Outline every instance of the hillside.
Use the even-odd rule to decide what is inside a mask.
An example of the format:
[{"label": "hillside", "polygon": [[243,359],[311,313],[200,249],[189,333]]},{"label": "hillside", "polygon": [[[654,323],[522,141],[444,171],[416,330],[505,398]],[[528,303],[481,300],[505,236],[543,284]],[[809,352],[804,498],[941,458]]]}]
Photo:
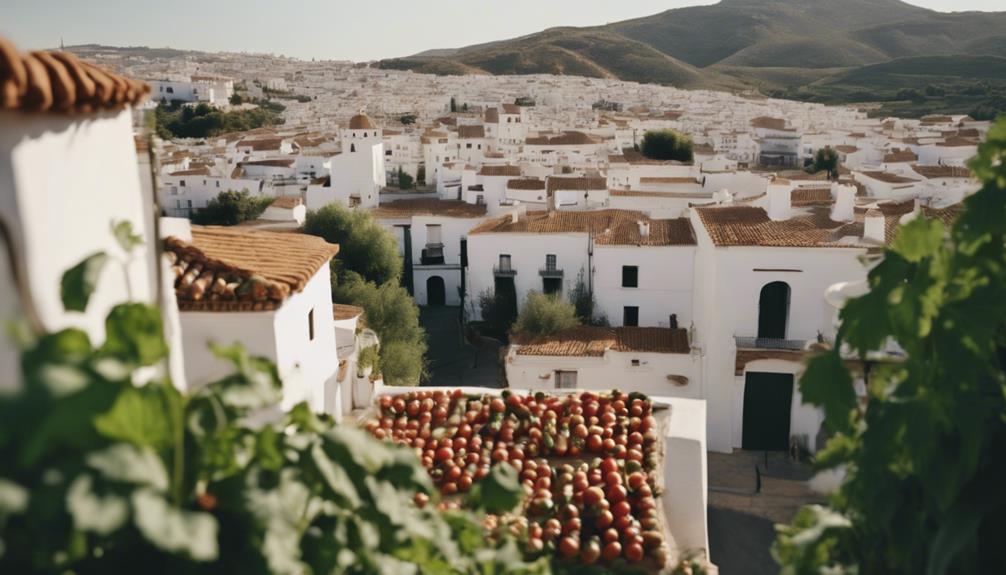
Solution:
[{"label": "hillside", "polygon": [[[940,13],[895,0],[721,0],[720,4],[673,9],[651,16],[590,28],[556,28],[522,37],[461,48],[431,50],[410,57],[379,62],[382,67],[446,74],[469,73],[510,74],[550,73],[605,77],[665,84],[688,88],[757,89],[769,94],[782,91],[793,97],[824,98],[835,101],[875,100],[869,86],[855,80],[857,68],[868,77],[877,73],[876,65],[919,57],[944,57],[941,66],[958,59],[985,56],[1006,57],[1006,12]],[[939,71],[921,70],[911,74],[898,73],[884,82],[897,90],[944,82],[948,76]],[[992,80],[1003,78],[995,65]],[[974,78],[990,76],[984,71]]]}]

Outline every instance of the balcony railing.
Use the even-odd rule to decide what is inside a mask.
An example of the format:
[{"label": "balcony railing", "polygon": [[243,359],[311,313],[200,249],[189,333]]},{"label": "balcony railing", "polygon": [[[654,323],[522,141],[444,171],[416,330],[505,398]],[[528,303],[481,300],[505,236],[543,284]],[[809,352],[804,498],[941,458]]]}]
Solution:
[{"label": "balcony railing", "polygon": [[426,248],[421,251],[421,265],[429,265],[444,264],[445,262],[443,249],[444,245],[441,243],[426,243]]},{"label": "balcony railing", "polygon": [[757,349],[792,350],[805,350],[808,340],[798,340],[751,337],[735,337],[736,348]]},{"label": "balcony railing", "polygon": [[493,270],[494,276],[499,277],[514,277],[518,274],[516,270],[508,266],[494,266]]},{"label": "balcony railing", "polygon": [[539,269],[539,275],[544,278],[562,278],[564,275],[564,270],[560,268],[553,266],[546,266]]}]

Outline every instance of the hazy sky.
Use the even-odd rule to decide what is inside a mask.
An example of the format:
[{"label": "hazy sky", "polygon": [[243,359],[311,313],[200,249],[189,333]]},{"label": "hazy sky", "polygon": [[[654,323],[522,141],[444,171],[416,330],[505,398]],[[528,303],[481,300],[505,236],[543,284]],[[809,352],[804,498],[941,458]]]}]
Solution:
[{"label": "hazy sky", "polygon": [[[657,13],[668,9],[690,5],[713,4],[712,0],[227,0],[0,0],[5,5],[0,23],[0,33],[22,49],[57,47],[62,36],[66,44],[97,43],[112,45],[141,45],[215,51],[244,51],[273,53],[304,58],[365,60],[408,55],[432,48],[457,47],[532,33],[548,27],[564,25],[594,25]],[[982,10],[1005,10],[1004,0],[911,0],[912,4],[943,11]]]}]

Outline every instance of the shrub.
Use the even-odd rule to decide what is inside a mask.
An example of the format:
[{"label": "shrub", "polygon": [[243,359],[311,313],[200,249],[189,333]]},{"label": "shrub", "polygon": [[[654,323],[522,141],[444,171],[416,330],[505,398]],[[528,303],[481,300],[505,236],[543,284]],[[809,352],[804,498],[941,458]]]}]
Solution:
[{"label": "shrub", "polygon": [[505,340],[517,316],[516,311],[516,294],[510,291],[496,292],[486,289],[479,294],[478,299],[482,320],[483,328],[486,334],[501,340]]},{"label": "shrub", "polygon": [[389,282],[398,282],[402,273],[403,265],[396,241],[393,236],[376,222],[369,212],[362,210],[352,210],[334,203],[308,213],[302,229],[303,233],[321,237],[340,246],[340,252],[334,263],[337,276],[347,270],[361,275],[363,279],[380,285]]},{"label": "shrub", "polygon": [[534,335],[549,335],[556,332],[578,326],[581,322],[577,315],[575,305],[559,297],[532,291],[528,295],[523,307],[513,327],[513,331]]},{"label": "shrub", "polygon": [[227,190],[210,200],[205,207],[194,211],[191,215],[192,222],[201,225],[219,225],[230,226],[235,225],[258,218],[274,200],[274,198],[265,196],[252,196],[247,190],[237,191]]},{"label": "shrub", "polygon": [[644,135],[640,151],[648,158],[658,160],[674,160],[684,162],[693,162],[693,151],[694,144],[690,137],[675,130],[669,129],[647,131]]}]

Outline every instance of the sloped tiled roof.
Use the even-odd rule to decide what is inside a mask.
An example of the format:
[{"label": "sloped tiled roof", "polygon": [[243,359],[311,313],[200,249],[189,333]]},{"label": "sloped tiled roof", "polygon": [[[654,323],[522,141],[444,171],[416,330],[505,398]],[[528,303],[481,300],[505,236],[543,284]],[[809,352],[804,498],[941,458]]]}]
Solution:
[{"label": "sloped tiled roof", "polygon": [[364,309],[361,307],[345,304],[332,304],[333,312],[333,319],[337,321],[355,318],[363,315]]},{"label": "sloped tiled roof", "polygon": [[865,171],[860,173],[865,176],[882,182],[894,184],[917,183],[919,180],[914,179],[886,172],[876,171]]},{"label": "sloped tiled roof", "polygon": [[172,265],[175,276],[175,292],[179,309],[183,311],[259,311],[276,309],[292,294],[302,290],[310,279],[338,253],[339,247],[317,237],[295,233],[277,233],[240,228],[192,226],[192,240],[190,244],[172,236],[164,240],[165,253]]},{"label": "sloped tiled roof", "polygon": [[814,187],[812,188],[800,188],[794,189],[791,193],[791,205],[795,207],[804,207],[814,205],[832,204],[833,200],[831,193],[830,187]]},{"label": "sloped tiled roof", "polygon": [[572,177],[550,176],[547,181],[547,189],[550,194],[558,190],[572,190],[576,191],[595,190],[607,190],[607,182],[606,178],[600,177]]},{"label": "sloped tiled roof", "polygon": [[588,326],[581,326],[546,336],[532,337],[517,335],[515,339],[518,345],[517,355],[533,356],[584,357],[602,357],[607,349],[620,352],[665,353],[686,354],[690,352],[687,330],[679,329],[644,327],[618,327],[612,328]]},{"label": "sloped tiled roof", "polygon": [[546,135],[526,138],[525,143],[528,145],[550,145],[554,146],[563,145],[588,145],[600,143],[599,139],[579,131],[566,131],[561,134],[552,136]]},{"label": "sloped tiled roof", "polygon": [[529,190],[533,191],[540,190],[545,190],[545,181],[537,178],[518,178],[516,179],[512,179],[507,182],[507,189],[516,190]]},{"label": "sloped tiled roof", "polygon": [[380,219],[398,219],[411,217],[416,215],[439,216],[457,218],[479,218],[486,215],[486,205],[471,204],[458,200],[420,199],[405,199],[381,204],[378,208],[369,211],[374,217]]},{"label": "sloped tiled roof", "polygon": [[79,59],[71,53],[56,51],[50,52],[38,51],[25,54],[19,53],[12,44],[0,37],[0,110],[17,110],[28,112],[90,113],[101,110],[116,110],[141,103],[149,95],[150,87],[146,84],[117,74]]},{"label": "sloped tiled roof", "polygon": [[883,161],[886,163],[899,163],[916,162],[919,158],[912,150],[908,149],[902,150],[896,148],[885,154]]},{"label": "sloped tiled roof", "polygon": [[458,132],[459,138],[470,139],[485,138],[485,133],[484,126],[480,124],[481,125],[464,125],[458,126]]},{"label": "sloped tiled roof", "polygon": [[913,165],[912,168],[918,174],[928,179],[939,178],[972,178],[973,174],[968,168],[959,166],[939,166]]},{"label": "sloped tiled roof", "polygon": [[249,147],[254,151],[267,151],[278,150],[282,147],[283,138],[279,137],[274,137],[270,138],[244,139],[236,143],[236,147]]},{"label": "sloped tiled roof", "polygon": [[483,165],[479,170],[478,175],[487,176],[512,176],[516,177],[521,175],[521,170],[519,166],[513,165]]},{"label": "sloped tiled roof", "polygon": [[[666,219],[652,219],[639,211],[609,209],[596,211],[559,211],[527,213],[514,222],[509,215],[484,222],[470,231],[470,235],[486,233],[524,233],[539,234],[562,233],[592,233],[596,245],[643,245],[648,246],[695,245],[695,236],[688,218]],[[640,234],[640,221],[651,224],[649,234],[645,237]]]},{"label": "sloped tiled roof", "polygon": [[842,243],[838,242],[845,236],[862,236],[862,223],[836,222],[830,219],[827,208],[814,210],[811,215],[802,215],[779,221],[771,220],[764,209],[759,207],[734,205],[732,206],[697,208],[697,213],[715,245],[720,246],[811,247],[866,247],[862,242]]}]

